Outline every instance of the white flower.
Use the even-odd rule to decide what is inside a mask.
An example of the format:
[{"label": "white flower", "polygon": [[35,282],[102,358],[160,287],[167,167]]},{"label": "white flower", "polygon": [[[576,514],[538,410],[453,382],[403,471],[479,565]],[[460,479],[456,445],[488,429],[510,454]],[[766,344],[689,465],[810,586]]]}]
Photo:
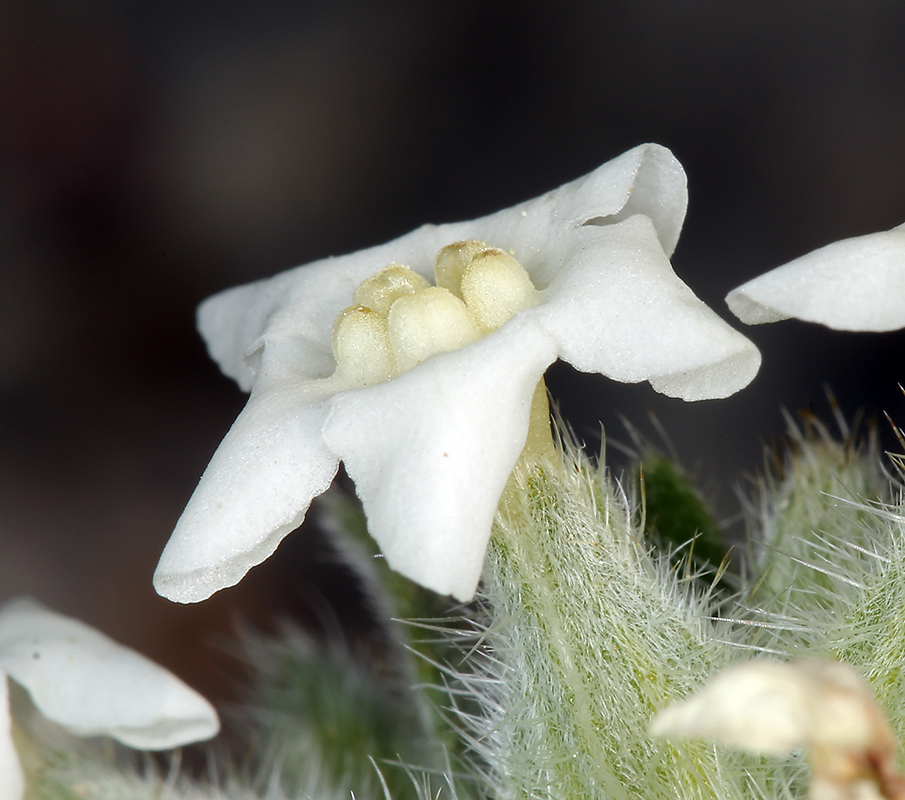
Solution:
[{"label": "white flower", "polygon": [[744,322],[750,324],[772,322],[792,317],[842,330],[883,332],[905,328],[905,224],[887,231],[856,237],[833,243],[803,256],[754,279],[735,289],[726,298],[729,308]]},{"label": "white flower", "polygon": [[[429,588],[465,600],[474,596],[495,511],[508,477],[526,442],[532,397],[545,369],[559,356],[581,371],[599,372],[622,382],[649,381],[657,391],[689,400],[727,396],[748,384],[760,366],[757,348],[712,313],[673,272],[668,259],[678,238],[687,201],[684,171],[667,149],[645,144],[580,179],[536,199],[471,222],[424,227],[387,244],[342,257],[325,259],[213,297],[199,309],[199,326],[215,361],[252,396],[215,454],[161,558],[154,581],[158,592],[178,602],[194,602],[236,582],[275,551],[282,538],[300,524],[313,497],[328,489],[341,459],[363,502],[371,532],[391,567]],[[506,279],[480,277],[473,302],[464,299],[466,262],[449,267],[445,258],[479,258],[490,252]],[[393,326],[397,306],[374,317],[361,296],[383,305],[391,284],[391,298],[422,292],[406,323]],[[451,290],[428,288],[441,249],[440,284]],[[419,339],[412,320],[440,328]],[[474,305],[486,301],[488,314],[480,319]]]},{"label": "white flower", "polygon": [[20,800],[24,793],[24,778],[13,740],[7,677],[26,689],[35,707],[46,717],[78,736],[108,735],[131,747],[149,750],[167,749],[214,736],[220,730],[217,715],[208,702],[163,668],[77,620],[56,613],[29,599],[19,598],[0,606],[0,709],[0,800]]},{"label": "white flower", "polygon": [[827,659],[806,659],[787,663],[757,659],[725,670],[691,697],[660,712],[651,723],[653,735],[701,738],[757,753],[781,755],[803,746],[808,749],[813,773],[810,795],[813,800],[863,800],[902,797],[905,783],[896,766],[896,739],[869,687],[851,666]]}]

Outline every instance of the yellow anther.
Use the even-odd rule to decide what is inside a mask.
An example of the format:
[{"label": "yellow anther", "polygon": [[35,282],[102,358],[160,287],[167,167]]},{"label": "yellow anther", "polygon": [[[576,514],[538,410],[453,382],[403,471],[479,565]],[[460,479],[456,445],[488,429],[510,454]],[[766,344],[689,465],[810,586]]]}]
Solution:
[{"label": "yellow anther", "polygon": [[334,323],[332,334],[333,351],[337,364],[336,375],[352,386],[366,386],[382,382],[395,375],[396,363],[390,347],[387,317],[362,306],[352,306],[341,312]]},{"label": "yellow anther", "polygon": [[497,248],[486,248],[475,255],[461,277],[461,292],[463,298],[483,334],[497,329],[516,314],[537,304],[539,295],[525,269],[514,257]]},{"label": "yellow anther", "polygon": [[390,346],[400,372],[407,371],[433,354],[455,350],[480,339],[480,334],[464,303],[445,288],[430,287],[420,292],[399,298],[393,305],[388,316]]},{"label": "yellow anther", "polygon": [[441,249],[435,259],[435,273],[437,286],[444,287],[458,297],[462,298],[461,283],[463,274],[475,256],[483,250],[492,249],[486,243],[475,240],[468,240],[448,245]]},{"label": "yellow anther", "polygon": [[363,306],[385,316],[394,302],[401,297],[421,291],[429,287],[430,283],[420,275],[409,268],[397,262],[394,262],[363,282],[356,290],[353,297],[354,304]]},{"label": "yellow anther", "polygon": [[446,352],[461,348],[498,328],[518,312],[536,304],[540,295],[535,289],[526,271],[512,255],[479,241],[469,240],[443,247],[436,259],[437,286],[433,286],[423,277],[406,266],[394,262],[362,283],[353,294],[354,305],[342,312],[333,326],[333,349],[337,364],[336,375],[342,382],[355,386],[375,384],[406,371],[435,353]]}]

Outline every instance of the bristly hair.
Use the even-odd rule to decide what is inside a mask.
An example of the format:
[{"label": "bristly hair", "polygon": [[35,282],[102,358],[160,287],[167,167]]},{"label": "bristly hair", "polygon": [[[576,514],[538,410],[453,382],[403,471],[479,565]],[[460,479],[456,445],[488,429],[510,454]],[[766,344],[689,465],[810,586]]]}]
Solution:
[{"label": "bristly hair", "polygon": [[[559,458],[517,467],[497,514],[477,603],[436,618],[437,603],[390,573],[380,559],[353,557],[381,613],[413,616],[404,629],[387,625],[398,644],[386,650],[397,658],[418,656],[420,668],[402,665],[390,672],[409,681],[405,703],[385,670],[362,671],[346,653],[323,647],[288,629],[271,642],[257,642],[258,723],[246,729],[248,760],[220,753],[206,780],[192,783],[171,762],[112,759],[109,748],[65,744],[26,730],[41,759],[28,795],[43,800],[202,800],[349,800],[438,800],[605,798],[612,800],[787,799],[803,795],[809,774],[802,755],[766,759],[694,742],[673,744],[650,737],[647,725],[655,712],[692,692],[727,665],[754,655],[781,657],[825,655],[851,663],[871,683],[900,740],[905,738],[905,513],[898,461],[885,465],[874,435],[840,423],[840,438],[811,417],[796,425],[791,418],[783,451],[775,453],[748,506],[750,555],[747,570],[734,578],[735,596],[714,591],[721,567],[703,568],[651,543],[626,492],[603,465],[595,465],[563,434]],[[326,770],[322,753],[336,745],[338,761]],[[408,749],[413,730],[416,740],[439,759]],[[369,735],[352,742],[363,723]]]},{"label": "bristly hair", "polygon": [[448,714],[467,741],[485,796],[508,798],[604,797],[609,798],[744,797],[769,792],[770,776],[761,759],[715,753],[711,748],[693,743],[680,749],[651,738],[646,730],[652,713],[742,654],[731,644],[730,624],[712,620],[712,599],[696,589],[695,575],[671,565],[667,555],[656,554],[645,542],[625,495],[603,467],[594,467],[583,453],[566,441],[560,462],[519,466],[496,520],[481,590],[479,612],[456,630],[467,669],[447,668]]}]

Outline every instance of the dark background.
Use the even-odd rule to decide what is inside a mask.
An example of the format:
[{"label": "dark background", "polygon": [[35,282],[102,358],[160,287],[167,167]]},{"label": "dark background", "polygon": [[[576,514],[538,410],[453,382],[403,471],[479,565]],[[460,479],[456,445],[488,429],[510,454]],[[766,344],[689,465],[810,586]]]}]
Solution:
[{"label": "dark background", "polygon": [[[243,404],[243,395],[209,363],[193,327],[194,306],[217,290],[307,261],[390,239],[420,224],[475,217],[548,190],[645,141],[670,146],[689,173],[690,208],[673,265],[691,287],[725,317],[724,294],[750,277],[835,239],[889,228],[905,220],[905,3],[864,0],[736,0],[600,2],[442,2],[80,0],[2,0],[0,18],[0,598],[26,592],[96,625],[222,696],[232,685],[211,664],[214,643],[242,616],[257,623],[321,597],[335,575],[299,533],[240,585],[199,606],[177,607],[155,596],[150,581],[157,557],[211,453]],[[903,335],[845,334],[787,321],[747,332],[763,351],[765,364],[752,386],[730,400],[690,405],[556,366],[549,385],[578,434],[593,443],[601,420],[612,438],[627,441],[620,414],[649,433],[648,408],[662,421],[684,463],[702,475],[728,515],[741,472],[757,469],[764,444],[783,429],[781,408],[827,410],[822,385],[829,382],[849,416],[859,407],[905,419]]]}]

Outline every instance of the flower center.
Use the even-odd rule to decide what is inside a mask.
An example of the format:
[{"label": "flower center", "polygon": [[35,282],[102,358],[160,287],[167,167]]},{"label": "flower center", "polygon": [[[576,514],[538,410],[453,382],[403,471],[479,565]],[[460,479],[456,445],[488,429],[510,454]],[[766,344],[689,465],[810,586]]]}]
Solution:
[{"label": "flower center", "polygon": [[435,259],[436,286],[409,268],[394,262],[362,283],[355,291],[352,305],[341,312],[334,323],[332,336],[337,378],[353,386],[366,386],[382,382],[405,372],[432,355],[461,348],[496,330],[517,313],[538,304],[540,296],[523,266],[510,254],[479,241],[471,240],[445,246]]}]

